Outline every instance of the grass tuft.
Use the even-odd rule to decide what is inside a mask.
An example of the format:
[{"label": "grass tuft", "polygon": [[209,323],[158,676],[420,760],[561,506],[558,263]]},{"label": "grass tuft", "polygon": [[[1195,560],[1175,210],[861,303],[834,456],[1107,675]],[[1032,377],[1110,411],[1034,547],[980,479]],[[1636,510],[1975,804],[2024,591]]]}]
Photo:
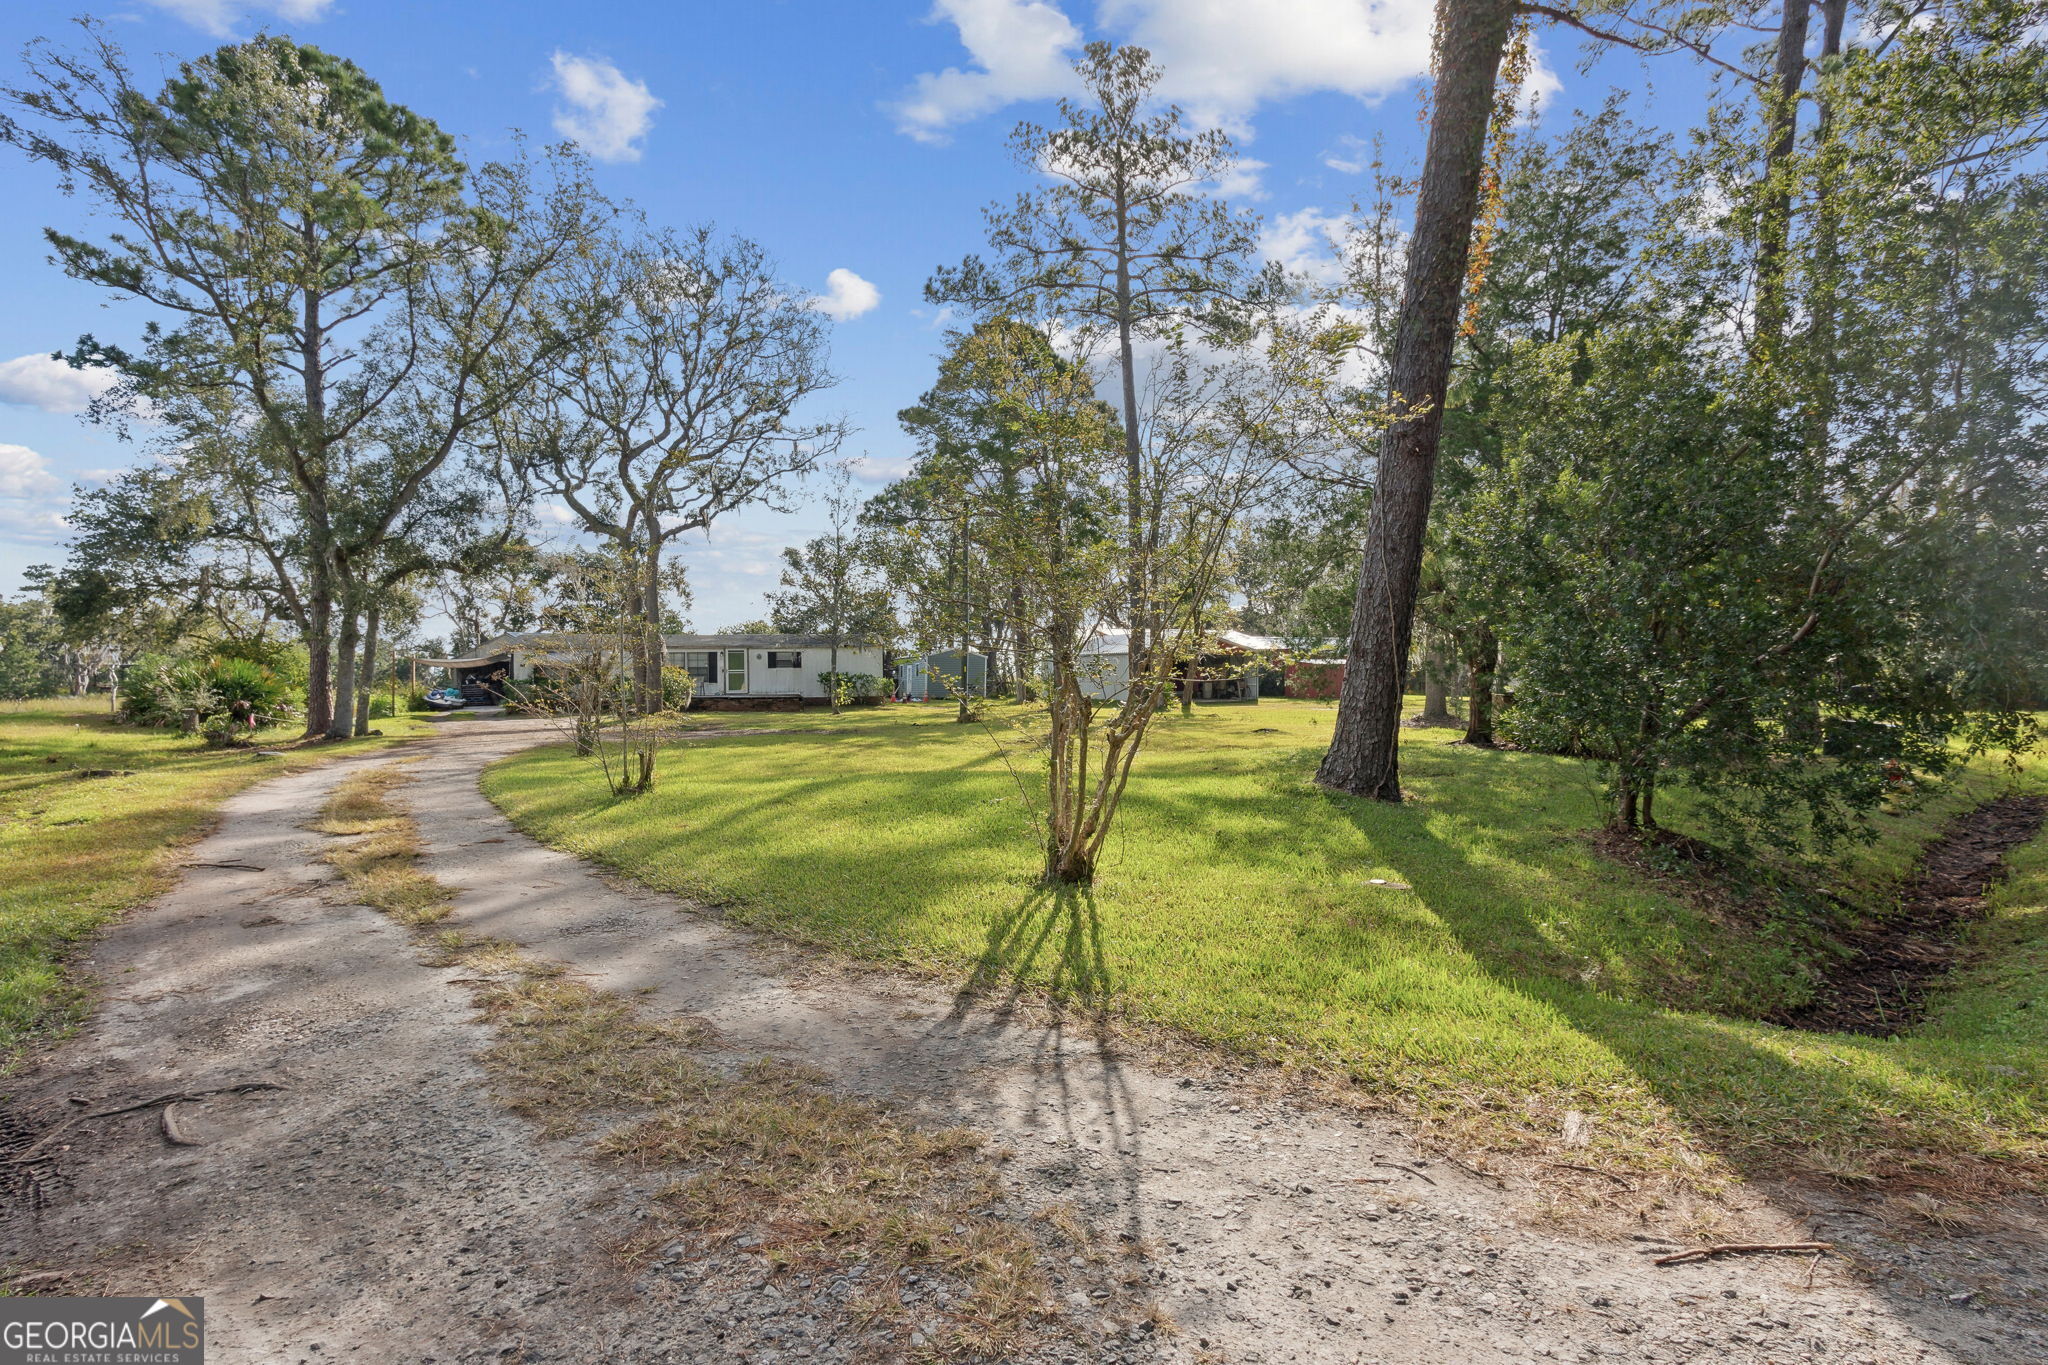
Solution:
[{"label": "grass tuft", "polygon": [[447,889],[416,867],[423,847],[409,814],[391,798],[391,791],[405,781],[404,771],[394,765],[351,776],[338,786],[311,828],[334,836],[356,836],[352,842],[326,853],[325,858],[343,873],[350,896],[357,902],[382,911],[403,924],[416,928],[438,923],[453,912]]}]

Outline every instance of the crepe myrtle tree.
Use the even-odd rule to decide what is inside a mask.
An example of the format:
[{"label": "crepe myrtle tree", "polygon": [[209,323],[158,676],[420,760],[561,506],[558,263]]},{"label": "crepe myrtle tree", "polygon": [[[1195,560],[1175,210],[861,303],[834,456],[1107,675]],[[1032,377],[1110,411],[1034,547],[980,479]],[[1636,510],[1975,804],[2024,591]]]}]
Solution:
[{"label": "crepe myrtle tree", "polygon": [[1019,584],[1020,628],[1032,637],[1048,671],[1043,743],[1047,771],[1039,830],[1047,882],[1072,886],[1092,881],[1150,726],[1175,680],[1174,661],[1195,647],[1205,614],[1221,586],[1235,525],[1267,493],[1278,453],[1270,425],[1285,367],[1251,355],[1215,362],[1176,348],[1155,369],[1146,388],[1147,462],[1140,474],[1164,506],[1156,514],[1161,533],[1150,551],[1168,609],[1155,612],[1155,647],[1118,680],[1103,675],[1090,645],[1119,617],[1132,551],[1119,526],[1127,468],[1116,413],[1097,397],[1087,357],[1061,355],[1041,328],[1005,319],[956,337],[944,360],[940,386],[1002,456],[1002,477],[960,482],[957,491],[977,525],[977,538],[997,578]]},{"label": "crepe myrtle tree", "polygon": [[760,245],[701,227],[686,232],[658,231],[621,234],[579,260],[559,290],[559,306],[571,316],[610,307],[611,324],[563,353],[501,424],[501,439],[540,494],[560,500],[580,526],[636,565],[641,643],[634,666],[644,707],[658,710],[661,687],[661,594],[664,558],[672,542],[743,506],[778,506],[791,484],[832,457],[848,432],[843,419],[803,415],[805,405],[837,383],[827,364],[827,321],[781,280]]},{"label": "crepe myrtle tree", "polygon": [[614,798],[639,796],[655,789],[659,753],[687,728],[683,716],[691,699],[691,679],[680,669],[667,670],[664,698],[654,707],[647,706],[634,667],[643,649],[642,566],[630,555],[608,546],[579,553],[549,580],[552,596],[545,612],[558,629],[537,659],[534,680],[524,688],[523,706],[557,720],[571,734],[578,754],[593,761]]},{"label": "crepe myrtle tree", "polygon": [[1213,192],[1238,164],[1230,138],[1220,130],[1189,131],[1179,108],[1151,103],[1162,73],[1145,48],[1096,42],[1075,63],[1086,99],[1059,101],[1060,125],[1018,124],[1009,143],[1020,166],[1051,183],[985,212],[989,253],[936,272],[925,289],[934,303],[963,305],[985,316],[1039,317],[1107,338],[1117,378],[1124,476],[1120,480],[1126,543],[1123,611],[1135,658],[1146,653],[1164,610],[1152,568],[1158,533],[1158,491],[1147,482],[1141,407],[1141,344],[1189,333],[1237,332],[1246,306],[1280,292],[1278,272],[1257,267],[1257,220],[1234,210]]}]

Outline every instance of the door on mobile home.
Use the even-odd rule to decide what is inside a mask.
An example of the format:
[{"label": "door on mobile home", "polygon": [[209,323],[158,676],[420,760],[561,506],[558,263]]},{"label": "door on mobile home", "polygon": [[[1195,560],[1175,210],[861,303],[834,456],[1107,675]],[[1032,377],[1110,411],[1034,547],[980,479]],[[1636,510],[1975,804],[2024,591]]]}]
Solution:
[{"label": "door on mobile home", "polygon": [[730,649],[725,652],[725,679],[724,692],[729,695],[742,695],[748,692],[747,651],[743,649]]}]

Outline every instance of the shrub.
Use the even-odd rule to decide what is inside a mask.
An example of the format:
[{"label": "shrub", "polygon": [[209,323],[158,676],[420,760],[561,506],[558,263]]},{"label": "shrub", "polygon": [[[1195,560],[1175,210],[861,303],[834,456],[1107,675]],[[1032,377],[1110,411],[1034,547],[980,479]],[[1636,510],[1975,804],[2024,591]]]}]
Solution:
[{"label": "shrub", "polygon": [[208,651],[210,658],[217,660],[243,660],[266,667],[294,690],[303,689],[310,677],[310,666],[306,649],[302,643],[260,639],[217,641]]},{"label": "shrub", "polygon": [[694,698],[695,680],[686,670],[675,666],[665,666],[662,670],[663,704],[664,710],[675,712],[687,710]]},{"label": "shrub", "polygon": [[236,702],[246,702],[256,711],[260,723],[272,721],[285,709],[285,700],[295,692],[292,684],[267,665],[242,657],[217,657],[202,661],[183,656],[151,654],[138,657],[127,669],[124,684],[127,690],[126,714],[131,723],[169,727],[182,724],[186,712],[195,713],[202,722],[226,715]]},{"label": "shrub", "polygon": [[202,717],[218,713],[224,707],[208,686],[199,665],[191,659],[162,654],[147,654],[137,657],[124,672],[123,684],[127,693],[124,713],[133,724],[162,726],[178,725],[186,711],[195,711]]},{"label": "shrub", "polygon": [[824,671],[818,674],[820,681],[842,706],[854,700],[880,695],[884,681],[880,676],[872,674]]},{"label": "shrub", "polygon": [[246,702],[262,717],[274,717],[294,690],[291,683],[271,666],[248,659],[236,657],[215,657],[207,661],[202,670],[202,677],[207,686],[218,699],[220,710],[224,712],[236,702]]}]

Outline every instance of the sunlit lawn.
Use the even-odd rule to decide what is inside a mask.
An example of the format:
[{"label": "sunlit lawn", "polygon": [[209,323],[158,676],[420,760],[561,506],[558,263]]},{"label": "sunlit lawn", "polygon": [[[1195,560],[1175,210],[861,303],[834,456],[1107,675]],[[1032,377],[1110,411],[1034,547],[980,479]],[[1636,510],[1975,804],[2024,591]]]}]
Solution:
[{"label": "sunlit lawn", "polygon": [[[1583,835],[1600,820],[1596,773],[1576,760],[1447,746],[1452,731],[1413,731],[1404,750],[1404,783],[1417,799],[1398,808],[1326,795],[1308,782],[1334,714],[1326,705],[1269,701],[1162,719],[1093,890],[1061,898],[1038,888],[1030,809],[1041,767],[1002,724],[960,727],[942,705],[795,717],[717,717],[713,724],[795,726],[794,733],[696,740],[665,754],[657,793],[616,804],[584,762],[557,748],[517,757],[487,773],[486,788],[525,829],[659,887],[716,902],[738,920],[869,958],[916,964],[976,990],[1038,989],[1251,1054],[1344,1074],[1413,1110],[1460,1124],[1473,1140],[1510,1146],[1553,1139],[1568,1108],[1602,1118],[1593,1150],[1612,1160],[1661,1165],[1688,1144],[1752,1170],[1816,1148],[1822,1165],[1897,1166],[1909,1151],[1976,1153],[2026,1169],[2048,1149],[2042,1104],[2048,1064],[2048,851],[2029,849],[1983,936],[1998,949],[1947,992],[1931,1024],[1903,1041],[1795,1033],[1750,1020],[1802,997],[1812,936],[1779,918],[1727,924],[1656,891],[1600,856]],[[1854,858],[1842,888],[1867,899],[1910,867],[1917,848],[1945,817],[2003,783],[1987,764],[1925,809],[1886,817],[1886,840]]]},{"label": "sunlit lawn", "polygon": [[[7,872],[0,884],[0,1072],[7,1070],[28,1042],[76,1018],[86,1002],[82,984],[65,972],[65,952],[105,923],[163,888],[182,845],[203,831],[224,799],[252,783],[319,761],[320,757],[424,731],[417,719],[377,720],[385,738],[299,748],[280,730],[263,737],[284,750],[280,758],[209,749],[198,739],[111,724],[104,698],[0,703],[0,864]],[[90,769],[129,770],[130,775],[94,778],[78,775]]]}]

